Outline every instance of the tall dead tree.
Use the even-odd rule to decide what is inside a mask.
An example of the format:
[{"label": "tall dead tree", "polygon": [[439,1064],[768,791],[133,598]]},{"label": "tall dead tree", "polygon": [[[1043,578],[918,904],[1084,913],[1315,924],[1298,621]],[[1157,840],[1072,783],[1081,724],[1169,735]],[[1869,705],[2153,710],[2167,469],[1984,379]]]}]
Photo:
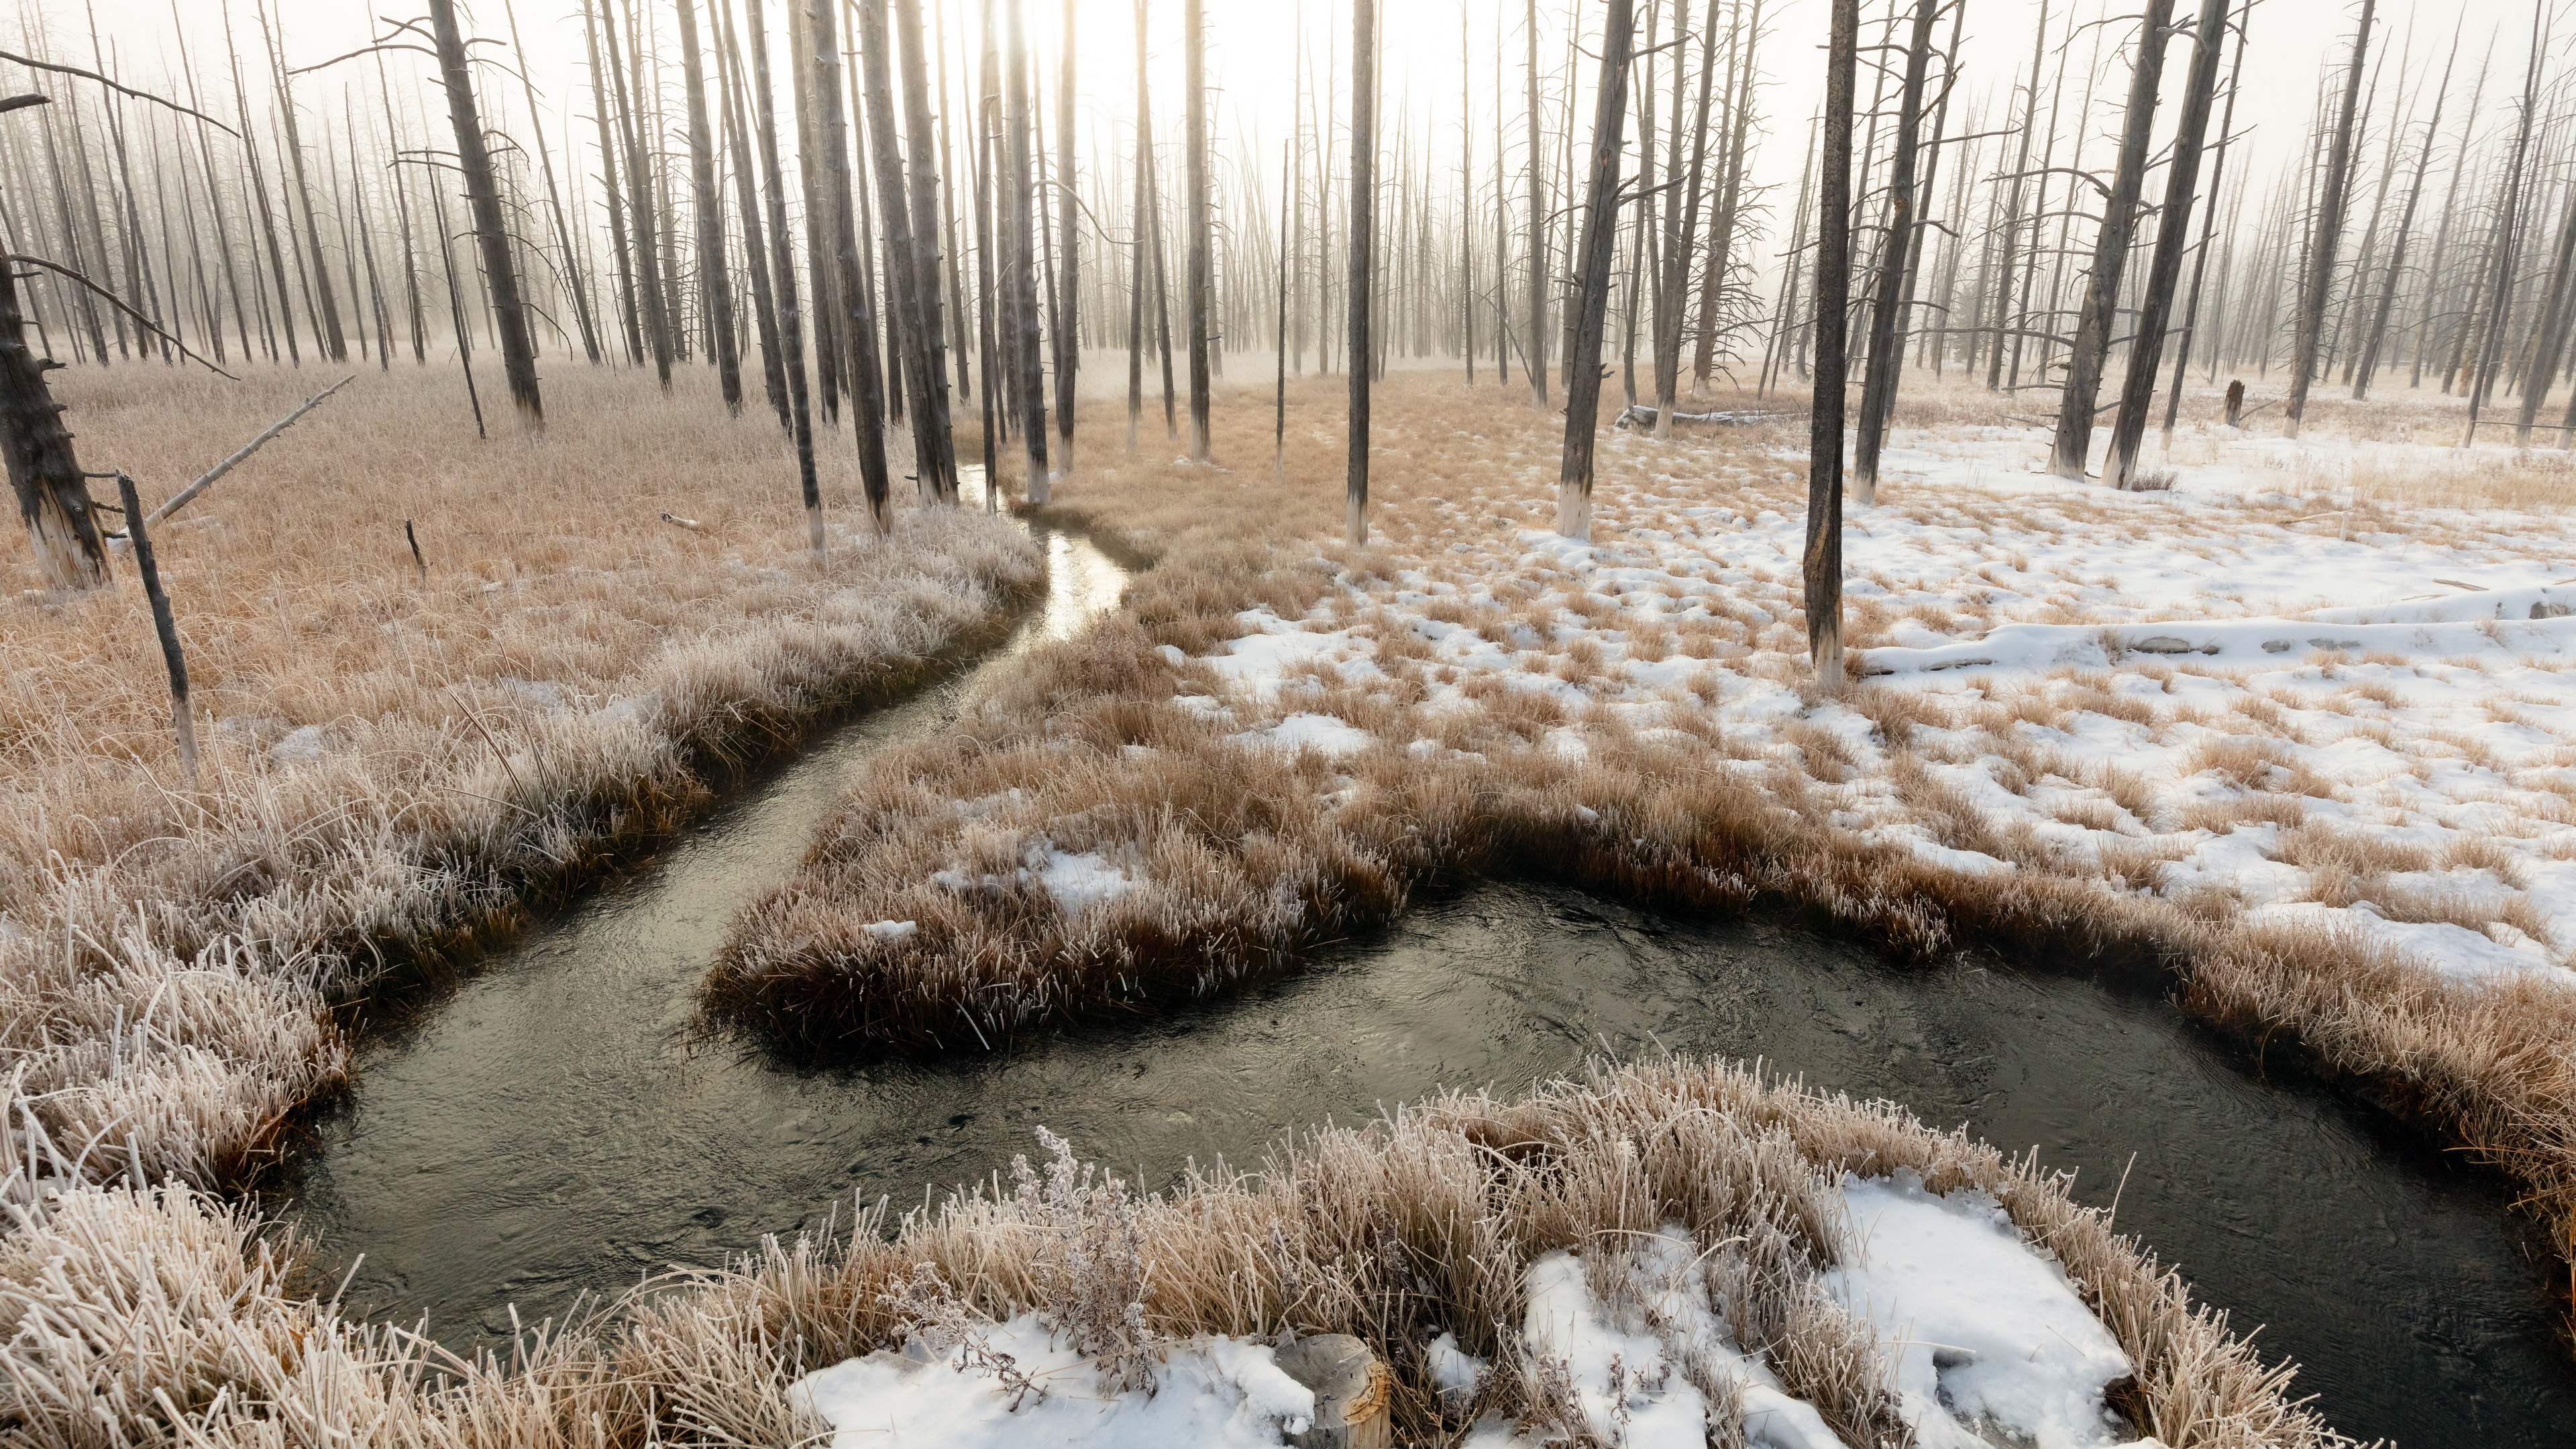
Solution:
[{"label": "tall dead tree", "polygon": [[2137,51],[2114,178],[2103,199],[2104,211],[2069,354],[2050,467],[2055,476],[2080,480],[2085,474],[2101,376],[2111,340],[2120,287],[2141,194],[2173,0],[2147,0],[2137,38]]},{"label": "tall dead tree", "polygon": [[470,212],[483,265],[484,278],[512,402],[524,428],[541,431],[544,419],[531,329],[508,227],[474,91],[468,54],[456,16],[454,0],[429,0],[433,33]]},{"label": "tall dead tree", "polygon": [[1376,231],[1376,25],[1374,0],[1353,0],[1353,68],[1347,305],[1349,347],[1346,500],[1346,539],[1355,547],[1368,541],[1372,366]]},{"label": "tall dead tree", "polygon": [[1526,0],[1526,103],[1528,247],[1528,336],[1523,361],[1531,383],[1533,404],[1543,411],[1549,406],[1548,233],[1545,163],[1541,142],[1541,108],[1538,60],[1538,0]]},{"label": "tall dead tree", "polygon": [[730,414],[740,413],[742,391],[731,278],[726,259],[726,228],[715,171],[715,137],[708,110],[702,55],[697,30],[695,0],[675,0],[685,79],[693,206],[697,236],[696,263],[723,403]]},{"label": "tall dead tree", "polygon": [[[318,330],[326,356],[335,361],[345,360],[347,348],[332,281],[321,243],[319,226],[308,181],[288,72],[264,3],[258,7],[258,18],[271,60],[282,134],[281,148],[287,155],[293,184],[292,199],[301,203],[305,240],[311,265],[309,286]],[[433,6],[433,22],[442,7],[452,13],[452,0],[445,7]],[[446,61],[442,44],[440,63],[444,74]]]},{"label": "tall dead tree", "polygon": [[1904,352],[1897,336],[1910,249],[1916,229],[1916,175],[1924,82],[1940,0],[1916,0],[1911,34],[1906,51],[1883,237],[1870,318],[1863,391],[1855,441],[1851,485],[1859,506],[1873,505],[1880,455],[1895,399]]},{"label": "tall dead tree", "polygon": [[1075,393],[1079,364],[1080,335],[1078,205],[1075,162],[1076,26],[1075,0],[1063,0],[1060,75],[1057,91],[1057,163],[1054,179],[1060,239],[1061,298],[1056,335],[1056,417],[1061,453],[1061,475],[1070,479],[1074,468]]},{"label": "tall dead tree", "polygon": [[1210,349],[1222,341],[1213,334],[1213,247],[1208,158],[1203,0],[1185,0],[1185,73],[1187,129],[1187,295],[1191,437],[1191,458],[1201,464],[1212,462],[1210,372]]},{"label": "tall dead tree", "polygon": [[2504,170],[2501,203],[2497,210],[2493,243],[2484,269],[2491,275],[2486,285],[2484,317],[2476,319],[2478,334],[2477,350],[2469,377],[2468,414],[2461,447],[2473,445],[2483,404],[2491,388],[2514,293],[2516,253],[2526,179],[2525,170],[2536,120],[2544,58],[2547,11],[2546,0],[2534,0],[2533,39],[2526,66],[2526,85],[2520,102],[2516,140]]},{"label": "tall dead tree", "polygon": [[884,373],[877,345],[877,326],[867,280],[869,258],[858,233],[859,197],[853,179],[834,0],[800,0],[804,47],[798,59],[805,70],[823,189],[807,205],[822,212],[822,234],[828,251],[836,325],[850,363],[846,385],[854,424],[862,486],[874,530],[881,536],[891,533],[890,473],[884,446]]},{"label": "tall dead tree", "polygon": [[909,198],[914,229],[909,263],[916,276],[919,333],[915,340],[926,380],[914,403],[917,426],[916,470],[928,497],[953,507],[958,501],[959,482],[952,425],[945,318],[940,293],[942,258],[937,226],[943,181],[930,153],[934,129],[920,0],[895,0],[895,16],[900,38],[907,139],[912,149],[907,159]]},{"label": "tall dead tree", "polygon": [[716,5],[723,43],[718,70],[720,101],[725,116],[729,149],[733,156],[738,210],[742,219],[746,271],[750,283],[756,334],[761,353],[765,393],[782,429],[794,435],[780,326],[778,298],[772,279],[772,260],[758,192],[760,156],[751,143],[744,93],[747,89],[731,4]]},{"label": "tall dead tree", "polygon": [[599,18],[591,0],[581,0],[587,57],[592,79],[593,110],[601,169],[599,178],[608,214],[612,258],[616,269],[619,309],[630,365],[642,367],[647,356],[634,272],[634,259],[620,179],[619,149],[614,134],[613,75],[604,64],[598,36]]},{"label": "tall dead tree", "polygon": [[1005,201],[1005,269],[1008,275],[1008,311],[1018,338],[1006,345],[1013,353],[1014,387],[1022,412],[1022,429],[1027,455],[1026,497],[1031,504],[1044,505],[1050,498],[1046,417],[1037,274],[1037,222],[1031,130],[1033,121],[1021,0],[1008,0],[1004,108],[1009,173]]},{"label": "tall dead tree", "polygon": [[2133,472],[2154,398],[2155,385],[2186,244],[2230,0],[2202,0],[2177,127],[2171,144],[2166,195],[2159,218],[2156,244],[2146,278],[2103,478],[2115,488],[2126,488]]},{"label": "tall dead tree", "polygon": [[[2226,104],[2221,115],[2218,146],[2209,189],[2210,199],[2204,210],[2201,238],[2195,252],[2191,283],[2162,422],[2162,445],[2170,455],[2182,390],[2194,347],[2199,339],[2203,283],[2216,233],[2222,183],[2231,142],[2232,121],[2245,59],[2245,30],[2253,0],[2239,0],[2235,26],[2237,41],[2229,77]],[[2213,380],[2217,348],[2214,340],[2210,349]]]},{"label": "tall dead tree", "polygon": [[1557,532],[1570,539],[1589,541],[1604,337],[1612,260],[1618,219],[1621,153],[1633,43],[1633,0],[1609,0],[1603,35],[1584,218],[1573,282],[1574,325],[1557,512]]},{"label": "tall dead tree", "polygon": [[1811,411],[1807,518],[1802,564],[1803,604],[1812,663],[1820,688],[1837,693],[1844,687],[1841,593],[1841,558],[1843,442],[1851,256],[1851,160],[1859,0],[1831,0],[1828,63],[1818,187],[1814,390]]},{"label": "tall dead tree", "polygon": [[1130,224],[1131,242],[1128,337],[1129,381],[1127,451],[1134,454],[1143,402],[1144,305],[1151,165],[1151,133],[1148,70],[1148,0],[1135,0],[1134,21],[1136,51],[1135,148]]},{"label": "tall dead tree", "polygon": [[810,544],[818,565],[828,564],[828,547],[815,458],[810,397],[807,388],[804,329],[791,234],[788,228],[786,190],[778,152],[774,96],[762,0],[744,0],[755,130],[763,182],[772,258],[772,281],[778,308],[782,367]]},{"label": "tall dead tree", "polygon": [[575,245],[573,232],[563,207],[544,130],[541,111],[526,52],[515,18],[515,6],[505,2],[505,12],[518,62],[531,127],[537,144],[543,180],[560,255],[564,289],[569,293],[588,362],[596,365],[602,361],[601,347]]},{"label": "tall dead tree", "polygon": [[[1681,346],[1692,255],[1703,194],[1715,73],[1716,4],[1713,0],[1702,25],[1699,83],[1693,123],[1688,127],[1692,147],[1682,198],[1670,211],[1665,225],[1655,296],[1652,350],[1657,415],[1655,437],[1669,440],[1678,401]],[[1677,59],[1675,70],[1673,148],[1669,158],[1678,169],[1683,126],[1680,108],[1684,68]],[[1687,37],[1688,0],[1676,0],[1676,45]]]},{"label": "tall dead tree", "polygon": [[[674,348],[668,295],[665,291],[655,192],[643,127],[625,56],[621,55],[614,5],[602,5],[602,25],[607,47],[607,63],[612,85],[609,97],[616,109],[625,169],[625,188],[633,230],[635,282],[643,340],[662,388],[669,389]],[[640,77],[641,51],[636,52],[636,74]],[[630,47],[641,42],[630,32]]]},{"label": "tall dead tree", "polygon": [[2323,192],[2307,254],[2284,425],[2286,436],[2297,436],[2311,383],[2317,373],[2325,329],[2324,322],[2340,243],[2354,150],[2353,135],[2376,0],[2363,0],[2323,183]]},{"label": "tall dead tree", "polygon": [[15,266],[0,263],[0,450],[41,575],[50,590],[84,590],[102,587],[109,581],[106,559],[85,476],[44,376],[51,363],[37,356],[24,339],[25,316]]},{"label": "tall dead tree", "polygon": [[2405,266],[2408,248],[2456,58],[2460,31],[2455,27],[2454,41],[2437,87],[2435,103],[2426,127],[2416,166],[2397,225],[2374,311],[2354,378],[2353,400],[2364,400],[2379,362]]}]

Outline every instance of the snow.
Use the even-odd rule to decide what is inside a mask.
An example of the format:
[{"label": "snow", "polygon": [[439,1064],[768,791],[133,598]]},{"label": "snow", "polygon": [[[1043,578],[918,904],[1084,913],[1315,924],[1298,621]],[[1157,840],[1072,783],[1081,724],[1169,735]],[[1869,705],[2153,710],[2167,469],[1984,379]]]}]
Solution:
[{"label": "snow", "polygon": [[2122,1351],[2082,1301],[2061,1267],[2026,1244],[1994,1199],[1972,1189],[1938,1197],[1906,1173],[1894,1179],[1845,1179],[1842,1191],[1849,1224],[1841,1265],[1825,1273],[1826,1289],[1854,1316],[1872,1324],[1896,1365],[1896,1386],[1922,1449],[1984,1449],[1977,1427],[1998,1426],[2041,1449],[2072,1449],[2125,1442],[2116,1420],[2104,1412],[2104,1387],[2133,1371]]},{"label": "snow", "polygon": [[1035,878],[1054,897],[1064,912],[1069,916],[1112,900],[1136,888],[1137,882],[1105,857],[1095,852],[1067,853],[1050,845],[1044,849],[1044,863],[1034,872]]},{"label": "snow", "polygon": [[790,1387],[790,1398],[832,1426],[831,1449],[1026,1449],[1030,1446],[1081,1446],[1085,1449],[1266,1449],[1286,1443],[1283,1432],[1302,1432],[1314,1408],[1313,1394],[1280,1371],[1269,1346],[1219,1336],[1173,1351],[1156,1369],[1156,1390],[1102,1394],[1091,1367],[1030,1314],[991,1327],[983,1336],[989,1350],[1007,1354],[1042,1393],[1018,1395],[967,1366],[967,1345],[937,1358],[915,1342],[904,1351],[882,1350],[807,1373]]},{"label": "snow", "polygon": [[888,920],[871,923],[860,928],[873,939],[890,942],[909,939],[917,933],[918,927],[916,922],[911,920],[897,921]]},{"label": "snow", "polygon": [[[1299,619],[1258,608],[1235,616],[1245,635],[1183,665],[1188,708],[1222,723],[1239,743],[1354,756],[1377,730],[1398,758],[1447,759],[1442,722],[1518,695],[1545,696],[1567,719],[1525,740],[1562,763],[1589,761],[1600,728],[1722,740],[1710,766],[1764,784],[1774,770],[1803,770],[1833,827],[1960,875],[2048,871],[2098,888],[2181,900],[2209,919],[2297,921],[2389,947],[2461,987],[2506,980],[2576,985],[2576,514],[2356,501],[2366,469],[2454,479],[2510,451],[2185,432],[2171,492],[2129,494],[2038,473],[2048,437],[2036,428],[1956,426],[1897,430],[1876,507],[1850,510],[1844,548],[1853,701],[1808,698],[1802,607],[1803,457],[1606,433],[1590,543],[1521,524],[1555,481],[1544,459],[1524,459],[1391,512],[1376,553]],[[1871,694],[1911,696],[1902,713],[1854,708]],[[1361,715],[1334,701],[1356,691],[1385,707]]]}]

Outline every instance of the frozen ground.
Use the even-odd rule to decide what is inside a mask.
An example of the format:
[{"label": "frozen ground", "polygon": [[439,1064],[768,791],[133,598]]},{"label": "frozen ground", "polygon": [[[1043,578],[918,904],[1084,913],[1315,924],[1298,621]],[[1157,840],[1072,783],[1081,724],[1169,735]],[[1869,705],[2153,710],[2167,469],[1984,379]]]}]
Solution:
[{"label": "frozen ground", "polygon": [[2576,978],[2576,521],[2561,513],[2394,506],[2283,490],[2352,471],[2356,449],[2340,441],[2205,441],[2166,492],[2132,494],[2040,476],[2041,432],[1985,427],[1898,432],[1875,507],[1847,512],[1847,630],[1861,682],[1844,700],[1813,698],[1799,618],[1803,456],[1675,447],[1624,434],[1607,441],[1592,544],[1548,532],[1552,455],[1456,496],[1409,501],[1418,555],[1341,568],[1339,589],[1302,619],[1242,615],[1255,632],[1203,660],[1212,689],[1193,702],[1252,741],[1348,754],[1361,731],[1314,706],[1328,686],[1374,689],[1391,649],[1428,670],[1423,717],[1490,707],[1495,686],[1554,697],[1569,719],[1546,743],[1579,755],[1587,727],[1670,728],[1681,710],[1718,726],[1724,770],[1797,765],[1831,797],[1834,825],[1959,872],[2047,871],[2174,899],[2208,918],[2310,918],[2392,946],[2452,978]]},{"label": "frozen ground", "polygon": [[[1870,1333],[1922,1449],[1982,1449],[1998,1441],[2060,1449],[2136,1444],[2106,1407],[2105,1388],[2134,1369],[2053,1258],[2026,1241],[1992,1198],[1972,1188],[1936,1196],[1908,1171],[1893,1178],[1847,1178],[1825,1198],[1840,1220],[1840,1265],[1821,1276],[1822,1291]],[[1524,1272],[1523,1361],[1501,1368],[1466,1354],[1444,1333],[1426,1353],[1438,1392],[1454,1414],[1471,1409],[1488,1374],[1516,1372],[1529,1384],[1530,1424],[1487,1413],[1463,1439],[1469,1449],[1530,1449],[1580,1436],[1625,1449],[1690,1449],[1737,1440],[1769,1449],[1843,1449],[1815,1404],[1790,1394],[1762,1354],[1741,1348],[1723,1263],[1678,1223],[1646,1236],[1604,1236],[1580,1252],[1547,1252]],[[1276,1445],[1306,1428],[1316,1400],[1277,1366],[1272,1345],[1216,1335],[1169,1347],[1154,1369],[1154,1388],[1112,1391],[1038,1314],[1023,1314],[943,1351],[919,1339],[807,1373],[790,1396],[832,1425],[834,1449],[937,1444],[972,1449],[1045,1443],[1135,1449]]]}]

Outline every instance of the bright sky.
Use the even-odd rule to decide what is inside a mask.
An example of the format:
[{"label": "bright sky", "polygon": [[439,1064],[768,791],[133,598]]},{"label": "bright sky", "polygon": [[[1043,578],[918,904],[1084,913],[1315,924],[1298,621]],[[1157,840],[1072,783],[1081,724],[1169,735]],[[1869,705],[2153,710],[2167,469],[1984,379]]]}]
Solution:
[{"label": "bright sky", "polygon": [[[1504,45],[1504,124],[1519,135],[1524,0],[1382,0],[1388,125],[1401,98],[1452,176],[1456,166],[1462,19],[1471,74],[1479,176],[1491,178],[1496,38]],[[1348,0],[1206,0],[1218,124],[1258,147],[1269,173],[1292,101],[1299,25],[1319,77],[1326,47],[1348,49]],[[2361,0],[2257,0],[2249,27],[2255,41],[2236,118],[2262,176],[2301,145],[2323,69],[2347,51]],[[2388,105],[2398,48],[2411,45],[2415,65],[2436,67],[2457,26],[2462,54],[2450,118],[2462,114],[2481,51],[2495,36],[2495,69],[2481,113],[2484,128],[2507,124],[2532,21],[2526,0],[2380,0],[2374,45],[2392,64],[2381,104]],[[1756,179],[1794,188],[1808,116],[1820,97],[1826,0],[1767,0],[1761,109],[1772,136],[1756,158]],[[175,61],[174,33],[188,35],[207,84],[222,62],[219,0],[94,0],[97,23],[130,77],[148,75]],[[1132,0],[1073,0],[1086,138],[1124,147],[1107,129],[1124,123],[1134,92]],[[1965,107],[1983,94],[2000,98],[2028,57],[2043,0],[1968,0],[1961,97],[1954,105],[1953,131],[1965,128]],[[514,6],[547,107],[560,127],[567,103],[582,126],[589,123],[575,0],[507,0]],[[290,64],[311,64],[366,43],[371,12],[405,13],[420,0],[269,0],[282,22]],[[1165,125],[1180,117],[1180,0],[1152,0],[1155,107]],[[2094,45],[2096,16],[2135,14],[2143,0],[2048,0],[2052,48],[2072,7],[2079,55]],[[89,42],[82,0],[35,0],[62,53],[85,61]],[[1028,0],[1027,25],[1051,72],[1065,0]],[[1541,63],[1552,70],[1565,62],[1565,0],[1540,0]],[[980,0],[924,0],[948,13],[951,64],[963,65]],[[2096,136],[2112,132],[2128,71],[2106,64],[2105,93],[2094,114]],[[308,104],[372,75],[372,67],[348,65],[306,80]],[[470,19],[481,34],[507,38],[506,0],[470,0]],[[2188,47],[2174,46],[2167,61],[2169,95],[2187,63]],[[2125,46],[2136,26],[2116,23],[2099,31],[2107,47]],[[1605,5],[1581,0],[1586,29],[1597,29]],[[246,36],[254,0],[229,0]],[[783,33],[786,0],[770,0],[772,33]],[[670,0],[650,0],[668,34]],[[2198,0],[2174,0],[2178,20],[2194,13]],[[426,69],[426,58],[399,54],[396,63]]]}]

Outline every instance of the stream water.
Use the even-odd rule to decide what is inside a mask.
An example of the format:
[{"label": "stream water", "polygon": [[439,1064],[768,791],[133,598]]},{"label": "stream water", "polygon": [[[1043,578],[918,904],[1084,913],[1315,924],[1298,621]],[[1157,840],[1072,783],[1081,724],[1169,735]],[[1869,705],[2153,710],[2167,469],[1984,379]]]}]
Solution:
[{"label": "stream water", "polygon": [[2531,1240],[2500,1183],[2308,1082],[2265,1078],[2239,1052],[2194,1030],[2154,994],[1969,956],[1932,969],[1893,969],[1860,948],[1771,921],[1677,921],[1553,887],[1494,883],[1421,904],[1389,930],[1327,951],[1294,977],[1156,1021],[1044,1033],[999,1056],[817,1068],[780,1060],[755,1041],[693,1035],[694,990],[739,904],[792,870],[816,825],[876,748],[939,727],[984,669],[1112,603],[1124,576],[1083,542],[1053,536],[1050,600],[998,654],[907,702],[849,724],[737,797],[669,849],[534,929],[454,994],[369,1038],[353,1091],[279,1192],[339,1272],[355,1261],[347,1303],[465,1346],[507,1338],[511,1305],[529,1322],[673,1264],[702,1264],[886,1194],[900,1205],[1006,1165],[1044,1123],[1082,1152],[1161,1186],[1190,1158],[1252,1161],[1279,1132],[1328,1119],[1350,1122],[1445,1086],[1520,1088],[1596,1053],[1683,1050],[1759,1059],[1819,1086],[1897,1099],[1927,1118],[2079,1171],[2078,1195],[2117,1214],[2268,1350],[2305,1364],[2299,1384],[2344,1432],[2417,1445],[2563,1446],[2576,1419],[2576,1378]]}]

